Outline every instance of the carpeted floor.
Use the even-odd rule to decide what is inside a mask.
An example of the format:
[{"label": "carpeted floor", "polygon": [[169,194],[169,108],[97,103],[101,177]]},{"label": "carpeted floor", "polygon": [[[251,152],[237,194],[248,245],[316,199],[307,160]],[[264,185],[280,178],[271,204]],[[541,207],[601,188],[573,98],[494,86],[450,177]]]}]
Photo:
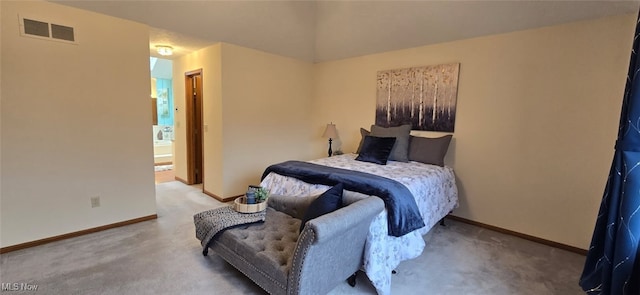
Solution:
[{"label": "carpeted floor", "polygon": [[[0,255],[0,283],[25,283],[37,286],[37,292],[5,292],[13,294],[237,294],[264,294],[262,290],[211,251],[208,257],[202,257],[199,242],[195,237],[192,217],[194,213],[225,205],[201,193],[199,189],[175,181],[157,184],[158,219]],[[584,261],[583,256],[454,221],[447,221],[447,227],[436,226],[425,238],[427,246],[421,257],[401,263],[392,279],[392,294],[582,294],[577,283]],[[359,274],[356,288],[352,288],[345,282],[334,289],[330,294],[376,294],[363,272]]]}]

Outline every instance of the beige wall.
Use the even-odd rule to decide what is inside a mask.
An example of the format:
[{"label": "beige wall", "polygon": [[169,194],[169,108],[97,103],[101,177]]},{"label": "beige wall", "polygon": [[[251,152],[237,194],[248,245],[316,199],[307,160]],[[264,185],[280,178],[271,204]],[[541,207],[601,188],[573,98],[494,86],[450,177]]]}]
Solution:
[{"label": "beige wall", "polygon": [[[243,193],[247,184],[258,183],[261,171],[270,164],[291,159],[303,160],[325,156],[327,143],[321,136],[325,124],[335,122],[340,136],[333,147],[348,152],[354,151],[360,138],[358,129],[374,123],[375,77],[377,70],[455,62],[461,62],[456,130],[446,162],[457,170],[461,206],[454,212],[458,216],[582,248],[587,248],[612,155],[635,17],[630,15],[420,47],[318,64],[308,63],[229,44],[215,44],[174,61],[174,84],[176,112],[176,176],[186,179],[184,72],[203,68],[205,176],[205,190],[225,198]],[[152,119],[149,104],[148,29],[144,25],[44,2],[5,2],[1,2],[0,90],[0,153],[0,246],[7,246],[148,215],[155,214],[152,147],[148,134]],[[18,36],[18,13],[46,20],[62,20],[77,27],[78,46]],[[91,210],[89,198],[100,195],[103,206]],[[441,134],[425,132],[429,137]]]},{"label": "beige wall", "polygon": [[[140,24],[46,2],[32,1],[25,2],[1,1],[1,8],[1,125],[1,227],[0,245],[4,247],[21,243],[155,214],[152,143],[148,136],[151,123],[149,88],[148,27]],[[78,45],[19,36],[18,14],[44,20],[69,24],[76,28]],[[94,196],[101,196],[101,207],[90,208],[90,198]]]},{"label": "beige wall", "polygon": [[[581,248],[588,248],[595,219],[611,162],[635,21],[634,15],[622,16],[414,48],[317,64],[315,70],[315,89],[312,109],[313,125],[317,127],[332,121],[337,125],[346,152],[354,151],[360,138],[358,128],[370,126],[374,121],[376,71],[389,69],[456,62],[461,62],[454,144],[449,151],[447,163],[455,168],[460,196],[460,206],[453,214],[465,218]],[[314,145],[314,155],[323,156],[326,143],[319,137]],[[428,137],[442,135],[437,133],[425,133]]]},{"label": "beige wall", "polygon": [[[2,215],[2,190],[3,192],[2,185],[2,154],[3,156],[2,149],[3,143],[2,136],[2,116],[1,118],[2,110],[2,79],[3,73],[2,75],[3,62],[4,58],[2,54],[2,38],[1,40],[2,32],[0,27],[0,223],[2,222],[1,213]],[[2,240],[2,228],[1,223],[0,225],[0,247],[3,245]],[[3,5],[0,4],[0,23],[1,25],[2,16],[3,8],[2,10]]]},{"label": "beige wall", "polygon": [[204,181],[208,187],[207,191],[219,196],[223,196],[222,159],[223,144],[222,139],[222,121],[223,117],[222,108],[221,65],[221,44],[218,43],[175,60],[173,66],[173,78],[174,104],[177,109],[175,116],[175,141],[174,168],[177,177],[187,181],[186,117],[185,100],[185,73],[202,69],[203,87],[203,112],[204,138],[203,142],[204,160]]},{"label": "beige wall", "polygon": [[239,195],[245,192],[248,184],[259,184],[261,174],[267,166],[278,162],[294,159],[308,160],[311,156],[309,145],[314,137],[309,131],[311,121],[309,117],[311,102],[313,64],[225,43],[222,52],[222,73],[224,124],[223,128],[224,154],[224,178],[225,196]]},{"label": "beige wall", "polygon": [[[203,88],[204,160],[204,190],[221,197],[229,197],[243,194],[249,184],[258,184],[262,172],[268,165],[290,159],[309,159],[311,155],[309,145],[313,137],[309,132],[313,64],[225,43],[220,43],[198,51],[174,61],[174,77],[183,77],[186,71],[203,68]],[[174,78],[175,103],[179,110],[176,116],[176,175],[186,180],[186,160],[184,99],[179,99],[184,91],[184,83],[182,78]]]}]

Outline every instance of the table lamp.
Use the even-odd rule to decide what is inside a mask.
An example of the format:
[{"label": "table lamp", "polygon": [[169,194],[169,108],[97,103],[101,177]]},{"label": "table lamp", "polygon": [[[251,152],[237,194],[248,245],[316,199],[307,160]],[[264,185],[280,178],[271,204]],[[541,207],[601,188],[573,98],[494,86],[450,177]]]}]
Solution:
[{"label": "table lamp", "polygon": [[338,136],[335,124],[331,123],[329,124],[327,124],[326,128],[323,134],[323,138],[329,138],[329,145],[328,154],[330,158],[332,155],[332,146],[331,148],[333,138],[338,138]]}]

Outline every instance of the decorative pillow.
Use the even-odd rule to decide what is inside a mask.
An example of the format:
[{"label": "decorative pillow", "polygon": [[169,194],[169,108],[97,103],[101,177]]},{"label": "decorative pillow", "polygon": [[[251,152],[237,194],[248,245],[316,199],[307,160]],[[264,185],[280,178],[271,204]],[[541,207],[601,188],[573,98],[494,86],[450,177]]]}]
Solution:
[{"label": "decorative pillow", "polygon": [[378,137],[396,137],[396,142],[392,150],[390,155],[389,160],[405,162],[409,161],[408,153],[409,147],[410,133],[412,126],[409,124],[396,127],[391,127],[387,128],[374,125],[371,126],[371,131],[370,135]]},{"label": "decorative pillow", "polygon": [[452,134],[437,138],[431,138],[411,136],[411,140],[409,154],[409,160],[440,166],[444,166],[444,158],[447,152],[452,136]]},{"label": "decorative pillow", "polygon": [[323,193],[310,204],[301,221],[300,230],[301,233],[307,221],[318,217],[323,215],[334,211],[342,207],[343,184],[339,183]]},{"label": "decorative pillow", "polygon": [[366,162],[369,162],[382,165],[386,165],[393,147],[396,141],[396,137],[385,137],[365,136],[359,155],[357,156],[355,160]]},{"label": "decorative pillow", "polygon": [[361,154],[360,153],[365,137],[371,134],[370,133],[368,130],[361,128],[360,129],[361,136],[361,140],[360,142],[356,153],[359,154]]}]

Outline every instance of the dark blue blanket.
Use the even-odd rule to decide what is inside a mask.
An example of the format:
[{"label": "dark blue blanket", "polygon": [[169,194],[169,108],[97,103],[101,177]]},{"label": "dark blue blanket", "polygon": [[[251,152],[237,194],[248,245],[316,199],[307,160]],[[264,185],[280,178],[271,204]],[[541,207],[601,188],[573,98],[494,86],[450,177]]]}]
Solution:
[{"label": "dark blue blanket", "polygon": [[390,235],[398,237],[425,226],[418,209],[412,194],[404,185],[394,180],[379,176],[367,173],[331,167],[306,162],[296,161],[288,161],[267,167],[262,176],[262,180],[271,172],[286,176],[295,178],[311,184],[319,184],[332,186],[338,183],[343,183],[344,189],[361,193],[380,197],[384,202],[388,212],[388,230]]}]

